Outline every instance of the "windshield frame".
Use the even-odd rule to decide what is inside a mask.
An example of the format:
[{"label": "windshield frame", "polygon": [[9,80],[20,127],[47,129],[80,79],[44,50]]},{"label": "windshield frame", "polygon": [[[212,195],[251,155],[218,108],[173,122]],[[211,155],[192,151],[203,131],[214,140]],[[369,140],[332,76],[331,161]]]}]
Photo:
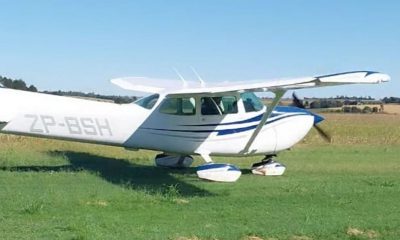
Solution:
[{"label": "windshield frame", "polygon": [[150,110],[154,108],[156,106],[160,99],[160,94],[154,94],[144,97],[141,98],[133,102],[133,104],[137,105],[143,108]]},{"label": "windshield frame", "polygon": [[[253,92],[247,91],[240,93],[240,98],[241,98],[244,110],[246,113],[251,112],[257,112],[261,111],[266,107],[259,97]],[[247,102],[252,105],[246,105]]]}]

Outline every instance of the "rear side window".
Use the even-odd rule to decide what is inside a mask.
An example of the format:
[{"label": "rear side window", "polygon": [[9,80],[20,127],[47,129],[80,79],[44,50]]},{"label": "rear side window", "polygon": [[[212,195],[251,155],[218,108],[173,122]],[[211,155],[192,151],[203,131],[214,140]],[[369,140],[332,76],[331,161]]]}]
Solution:
[{"label": "rear side window", "polygon": [[163,102],[160,107],[160,112],[165,114],[180,115],[194,115],[196,112],[195,103],[195,99],[193,98],[166,98]]},{"label": "rear side window", "polygon": [[219,97],[205,97],[201,98],[201,111],[202,115],[221,115],[226,114],[237,113],[238,111],[237,104],[237,100],[235,96],[223,96]]}]

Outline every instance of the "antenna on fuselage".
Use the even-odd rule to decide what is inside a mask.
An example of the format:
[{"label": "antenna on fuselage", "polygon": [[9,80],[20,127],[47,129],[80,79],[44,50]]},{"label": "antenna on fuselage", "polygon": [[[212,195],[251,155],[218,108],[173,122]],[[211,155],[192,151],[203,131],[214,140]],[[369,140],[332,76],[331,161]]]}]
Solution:
[{"label": "antenna on fuselage", "polygon": [[191,69],[194,73],[200,82],[202,88],[203,87],[205,86],[205,82],[204,81],[194,68],[195,67],[190,66],[192,67],[190,67]]},{"label": "antenna on fuselage", "polygon": [[182,81],[184,87],[187,87],[188,86],[187,82],[179,72],[176,68],[173,67],[173,69],[178,76]]}]

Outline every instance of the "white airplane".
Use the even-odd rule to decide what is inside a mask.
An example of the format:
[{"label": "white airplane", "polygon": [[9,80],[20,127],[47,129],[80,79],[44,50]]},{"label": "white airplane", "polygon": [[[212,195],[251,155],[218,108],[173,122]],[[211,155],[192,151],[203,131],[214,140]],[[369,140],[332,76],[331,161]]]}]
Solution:
[{"label": "white airplane", "polygon": [[[267,81],[263,80],[239,82],[206,83],[199,77],[199,82],[190,82],[183,80],[169,80],[134,77],[114,79],[110,81],[124,89],[149,93],[153,95],[142,98],[131,104],[117,104],[101,102],[0,88],[0,132],[7,133],[93,143],[123,147],[129,149],[148,149],[163,152],[155,157],[156,165],[172,167],[187,167],[193,162],[192,155],[199,155],[206,163],[198,167],[197,173],[200,178],[215,181],[234,182],[242,175],[238,168],[230,164],[214,164],[210,156],[239,156],[262,155],[266,156],[262,161],[253,165],[253,173],[264,175],[281,175],[286,167],[272,160],[277,153],[290,148],[304,138],[311,128],[324,119],[320,116],[302,108],[277,106],[281,98],[288,90],[361,83],[370,84],[390,81],[390,77],[382,73],[367,71],[355,71],[328,75],[283,80]],[[273,92],[275,96],[271,104],[265,106],[253,92]]]}]

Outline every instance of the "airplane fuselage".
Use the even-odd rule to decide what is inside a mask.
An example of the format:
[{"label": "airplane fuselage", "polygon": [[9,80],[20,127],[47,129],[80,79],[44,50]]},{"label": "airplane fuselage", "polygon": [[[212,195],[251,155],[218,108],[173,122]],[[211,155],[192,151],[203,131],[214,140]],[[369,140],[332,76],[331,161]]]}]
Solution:
[{"label": "airplane fuselage", "polygon": [[[266,106],[259,109],[249,107],[247,101],[240,92],[232,92],[224,95],[200,94],[189,96],[183,99],[169,99],[162,95],[158,95],[150,108],[140,104],[117,104],[65,97],[0,88],[1,113],[0,115],[1,131],[7,133],[111,145],[134,149],[148,149],[170,153],[191,155],[198,154],[237,156],[252,154],[272,154],[289,148],[304,138],[316,120],[313,114],[305,110],[293,107],[277,107],[273,112],[247,152],[243,152],[250,136],[260,121],[262,115],[266,110]],[[215,104],[216,110],[211,111],[204,106],[208,104]],[[177,112],[174,106],[178,106]]]}]

